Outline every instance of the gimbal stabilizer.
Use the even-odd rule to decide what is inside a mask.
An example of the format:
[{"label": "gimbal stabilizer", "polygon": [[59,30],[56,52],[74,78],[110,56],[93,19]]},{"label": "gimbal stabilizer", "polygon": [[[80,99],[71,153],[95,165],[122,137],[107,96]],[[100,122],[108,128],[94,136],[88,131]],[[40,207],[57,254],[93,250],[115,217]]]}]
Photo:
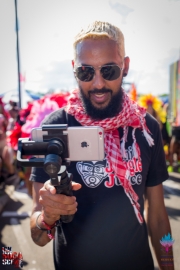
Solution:
[{"label": "gimbal stabilizer", "polygon": [[[64,159],[68,157],[67,131],[67,124],[61,125],[42,125],[42,131],[46,131],[47,135],[42,135],[44,141],[33,141],[28,138],[19,138],[18,143],[17,160],[18,164],[24,167],[42,167],[49,176],[51,183],[56,189],[56,193],[60,194],[64,194],[68,196],[72,196],[72,188],[71,184],[73,175],[67,172],[66,167],[69,163]],[[72,221],[74,215],[65,215],[61,217],[62,222],[68,223]],[[23,159],[22,156],[32,156],[28,159]],[[39,155],[45,157],[35,157]]]}]

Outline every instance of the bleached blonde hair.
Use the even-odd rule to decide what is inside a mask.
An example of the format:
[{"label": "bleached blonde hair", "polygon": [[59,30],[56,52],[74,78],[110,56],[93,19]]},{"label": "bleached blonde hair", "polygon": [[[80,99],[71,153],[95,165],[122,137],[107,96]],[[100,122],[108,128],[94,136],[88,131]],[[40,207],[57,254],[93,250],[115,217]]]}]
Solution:
[{"label": "bleached blonde hair", "polygon": [[75,37],[73,45],[75,60],[76,58],[76,52],[77,44],[86,39],[92,39],[96,40],[105,39],[109,39],[114,40],[117,44],[119,48],[119,51],[120,57],[124,58],[125,56],[124,36],[120,29],[117,27],[107,22],[98,21],[94,21],[94,22],[88,25],[87,28],[82,29]]}]

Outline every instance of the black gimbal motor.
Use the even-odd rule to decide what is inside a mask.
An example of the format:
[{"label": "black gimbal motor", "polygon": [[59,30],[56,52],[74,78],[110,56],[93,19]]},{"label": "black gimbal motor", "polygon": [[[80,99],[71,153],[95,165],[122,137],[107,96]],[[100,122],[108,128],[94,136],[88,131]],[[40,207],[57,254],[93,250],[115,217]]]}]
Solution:
[{"label": "black gimbal motor", "polygon": [[[68,196],[73,195],[71,183],[73,178],[72,174],[68,173],[65,167],[69,165],[66,159],[70,155],[68,154],[67,131],[67,124],[62,125],[42,125],[41,130],[40,137],[38,137],[37,141],[30,140],[29,138],[19,138],[18,142],[17,161],[20,166],[25,167],[42,167],[49,176],[51,183],[56,189],[56,193],[60,194],[64,194]],[[65,215],[61,217],[61,222],[67,223],[72,221],[74,215]],[[30,159],[24,159],[23,156],[30,156]]]}]

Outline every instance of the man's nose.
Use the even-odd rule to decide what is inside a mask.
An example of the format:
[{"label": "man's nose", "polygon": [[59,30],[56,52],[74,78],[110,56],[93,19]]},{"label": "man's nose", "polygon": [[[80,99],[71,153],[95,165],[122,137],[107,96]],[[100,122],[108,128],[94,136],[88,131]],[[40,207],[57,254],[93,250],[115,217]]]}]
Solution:
[{"label": "man's nose", "polygon": [[105,81],[101,74],[100,70],[96,70],[93,78],[93,88],[99,89],[103,89],[101,88],[105,87]]}]

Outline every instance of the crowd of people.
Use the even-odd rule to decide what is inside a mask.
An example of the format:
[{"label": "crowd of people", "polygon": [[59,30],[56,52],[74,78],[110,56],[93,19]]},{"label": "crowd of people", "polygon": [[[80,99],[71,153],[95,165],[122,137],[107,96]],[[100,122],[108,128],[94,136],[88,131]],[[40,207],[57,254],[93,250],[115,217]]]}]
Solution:
[{"label": "crowd of people", "polygon": [[15,122],[16,122],[19,111],[16,103],[15,103],[11,101],[9,103],[9,109],[7,110],[5,109],[5,105],[2,101],[2,99],[0,99],[0,184],[1,190],[3,190],[5,186],[6,183],[12,183],[17,177],[17,175],[15,163],[15,153],[12,146],[7,143],[8,132],[9,132],[13,129]]},{"label": "crowd of people", "polygon": [[14,180],[19,179],[20,183],[28,188],[28,192],[31,197],[32,193],[32,186],[29,180],[30,168],[23,168],[17,164],[16,156],[18,147],[18,138],[30,138],[32,128],[39,126],[44,117],[53,111],[65,105],[69,93],[62,93],[44,96],[43,98],[28,103],[26,108],[20,109],[16,101],[10,100],[6,105],[0,97],[0,188],[2,192],[7,184],[12,184]]},{"label": "crowd of people", "polygon": [[169,116],[171,113],[168,111],[169,105],[168,101],[164,102],[163,101],[160,97],[157,97],[150,94],[149,94],[139,97],[139,98],[137,102],[142,106],[146,108],[149,113],[157,120],[160,126],[162,137],[165,154],[168,172],[174,172],[172,171],[180,172],[180,166],[179,168],[180,162],[180,128],[176,123],[176,119],[172,120]]}]

